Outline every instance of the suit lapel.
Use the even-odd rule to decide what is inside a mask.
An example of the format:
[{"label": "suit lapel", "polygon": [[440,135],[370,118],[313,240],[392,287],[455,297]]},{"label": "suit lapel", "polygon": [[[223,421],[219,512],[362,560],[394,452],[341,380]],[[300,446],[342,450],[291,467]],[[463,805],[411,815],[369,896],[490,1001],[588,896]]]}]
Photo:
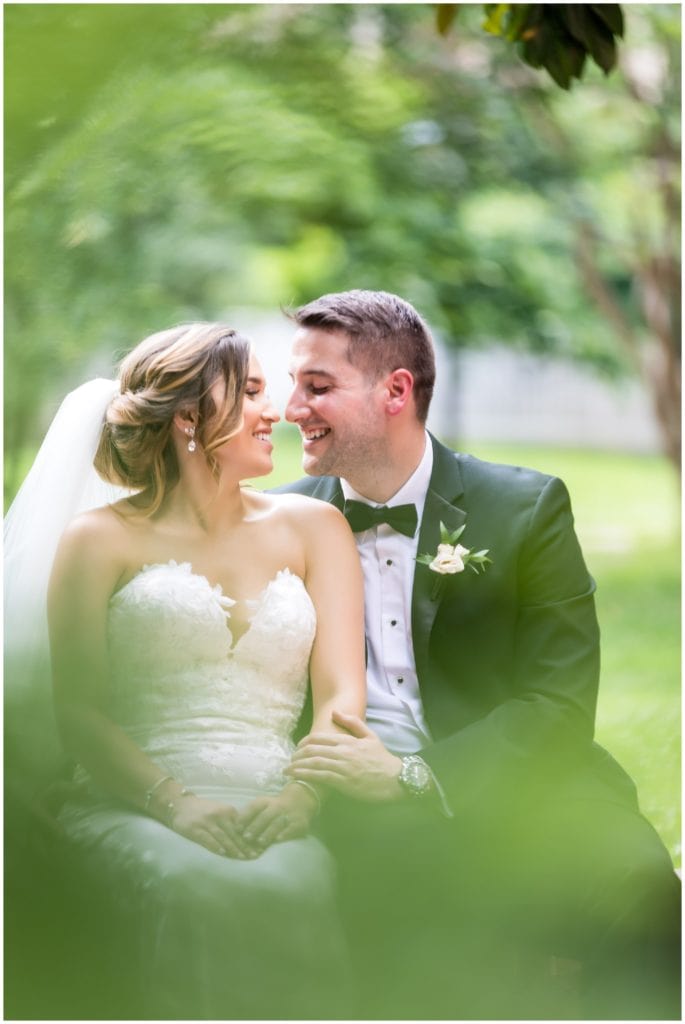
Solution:
[{"label": "suit lapel", "polygon": [[323,476],[318,479],[314,488],[311,492],[311,496],[321,500],[325,500],[342,511],[344,503],[344,497],[338,477]]},{"label": "suit lapel", "polygon": [[[434,463],[419,533],[418,554],[435,553],[440,542],[440,522],[444,524],[451,533],[465,523],[466,514],[456,503],[463,493],[463,489],[459,464],[453,453],[432,438],[434,453]],[[433,597],[436,575],[425,565],[416,563],[412,596],[412,634],[417,673],[420,681],[425,675],[428,664],[429,639],[441,597]]]}]

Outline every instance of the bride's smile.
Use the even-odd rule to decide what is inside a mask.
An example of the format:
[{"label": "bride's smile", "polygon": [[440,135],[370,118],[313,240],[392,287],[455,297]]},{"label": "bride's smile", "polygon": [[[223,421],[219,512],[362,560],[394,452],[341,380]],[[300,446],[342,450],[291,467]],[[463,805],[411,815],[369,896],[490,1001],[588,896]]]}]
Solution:
[{"label": "bride's smile", "polygon": [[[266,381],[259,360],[251,353],[248,373],[242,407],[243,420],[241,429],[216,451],[215,456],[220,464],[222,472],[230,475],[231,479],[239,480],[269,474],[273,467],[271,455],[273,448],[271,437],[273,424],[279,421],[280,417],[266,390]],[[212,393],[216,392],[216,401],[219,408],[224,402],[225,388],[223,382],[219,381],[212,387]]]}]

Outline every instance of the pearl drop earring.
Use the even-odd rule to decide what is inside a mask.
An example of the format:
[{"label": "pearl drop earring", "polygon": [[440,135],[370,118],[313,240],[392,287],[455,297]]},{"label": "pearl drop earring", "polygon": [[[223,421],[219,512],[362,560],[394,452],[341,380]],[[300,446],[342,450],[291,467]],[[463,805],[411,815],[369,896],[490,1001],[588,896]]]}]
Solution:
[{"label": "pearl drop earring", "polygon": [[191,453],[195,451],[197,446],[194,439],[195,431],[195,426],[190,426],[185,428],[185,432],[189,437],[190,439],[187,446],[187,450]]}]

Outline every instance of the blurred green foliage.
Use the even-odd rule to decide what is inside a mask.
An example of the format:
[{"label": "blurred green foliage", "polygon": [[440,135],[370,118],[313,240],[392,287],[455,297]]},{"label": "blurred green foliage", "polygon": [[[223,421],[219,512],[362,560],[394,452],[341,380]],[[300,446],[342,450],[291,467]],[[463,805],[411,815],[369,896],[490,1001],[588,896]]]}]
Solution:
[{"label": "blurred green foliage", "polygon": [[474,345],[494,340],[591,359],[605,372],[624,371],[629,361],[617,345],[615,317],[590,300],[574,249],[579,223],[591,228],[591,267],[640,344],[653,338],[635,281],[640,257],[678,245],[655,180],[672,169],[672,155],[655,158],[654,140],[678,127],[679,12],[676,5],[630,6],[622,54],[643,72],[616,71],[607,80],[593,67],[570,95],[521,63],[506,42],[482,33],[480,5],[463,5],[456,33],[441,38],[430,5],[12,4],[5,6],[6,181],[5,399],[6,487],[11,496],[21,477],[21,453],[43,433],[45,405],[74,383],[112,365],[123,351],[154,329],[188,318],[232,318],[232,309],[249,305],[272,309],[347,287],[386,288],[415,303],[449,344]]}]

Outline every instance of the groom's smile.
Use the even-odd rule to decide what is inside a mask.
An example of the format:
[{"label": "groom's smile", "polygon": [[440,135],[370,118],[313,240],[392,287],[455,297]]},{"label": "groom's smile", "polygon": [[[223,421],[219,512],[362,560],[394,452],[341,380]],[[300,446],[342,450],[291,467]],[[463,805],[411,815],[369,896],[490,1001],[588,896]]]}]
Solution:
[{"label": "groom's smile", "polygon": [[310,446],[314,442],[330,434],[330,428],[316,428],[314,429],[303,429],[301,430],[303,442],[305,445]]}]

